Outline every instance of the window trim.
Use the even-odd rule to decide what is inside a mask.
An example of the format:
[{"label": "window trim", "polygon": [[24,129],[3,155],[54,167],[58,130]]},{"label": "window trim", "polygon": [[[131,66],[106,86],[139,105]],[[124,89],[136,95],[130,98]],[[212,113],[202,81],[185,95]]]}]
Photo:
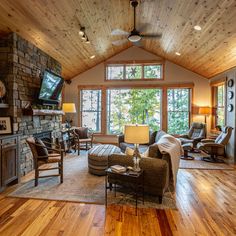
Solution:
[{"label": "window trim", "polygon": [[193,116],[193,106],[194,96],[193,98],[194,90],[194,83],[169,84],[150,84],[146,85],[142,84],[132,84],[122,83],[124,84],[115,85],[109,84],[111,85],[105,84],[107,85],[79,85],[78,88],[79,99],[78,104],[79,109],[78,116],[78,125],[81,126],[81,104],[80,91],[85,89],[90,90],[96,90],[101,89],[102,91],[101,102],[101,132],[100,132],[96,134],[107,135],[113,135],[107,133],[107,89],[112,89],[141,88],[139,89],[157,88],[162,89],[161,106],[161,128],[163,131],[167,131],[167,89],[182,88],[186,88],[190,89],[190,109],[189,124],[191,124]]},{"label": "window trim", "polygon": [[[141,61],[143,60],[136,60],[132,61],[108,61],[104,63],[104,81],[107,82],[113,82],[121,81],[125,82],[130,81],[162,81],[164,80],[165,72],[165,61],[163,60]],[[117,79],[109,80],[107,74],[107,68],[109,65],[120,66],[118,65],[124,66],[124,74],[123,79]],[[141,65],[142,67],[142,78],[138,79],[126,79],[126,69],[125,71],[126,65]],[[144,66],[146,66],[147,65],[161,65],[161,77],[160,79],[154,78],[144,78]]]}]

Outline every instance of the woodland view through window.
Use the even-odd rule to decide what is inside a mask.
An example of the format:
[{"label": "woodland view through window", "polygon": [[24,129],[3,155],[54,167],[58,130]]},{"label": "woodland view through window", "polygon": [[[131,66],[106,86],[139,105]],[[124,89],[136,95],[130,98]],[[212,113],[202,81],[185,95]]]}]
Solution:
[{"label": "woodland view through window", "polygon": [[162,79],[162,64],[108,64],[106,67],[106,79],[109,80],[123,80],[142,79]]},{"label": "woodland view through window", "polygon": [[107,129],[108,133],[115,134],[122,133],[125,124],[148,124],[152,130],[159,130],[161,126],[161,89],[111,89],[107,91]]},{"label": "woodland view through window", "polygon": [[167,95],[168,109],[167,107],[168,113],[168,127],[167,129],[169,134],[181,134],[185,133],[188,129],[189,128],[190,108],[190,89],[168,89],[167,91]]},{"label": "woodland view through window", "polygon": [[221,86],[217,86],[216,91],[217,91],[216,94],[216,125],[223,127],[225,122],[224,123],[225,117],[225,86],[223,85],[219,85]]},{"label": "woodland view through window", "polygon": [[[167,130],[169,133],[176,134],[184,133],[189,129],[190,111],[190,93],[191,89],[184,88],[182,89],[166,89],[167,108],[163,111],[163,88],[133,88],[129,89],[123,88],[102,88],[105,90],[103,94],[101,89],[86,89],[80,90],[80,97],[81,125],[87,127],[92,131],[97,132],[101,132],[101,130],[109,134],[118,134],[123,132],[124,125],[132,123],[144,124],[148,124],[151,130],[161,130],[163,121],[162,114],[167,114]],[[102,110],[107,113],[104,113],[103,120],[106,116],[106,124],[102,123],[107,127],[101,127],[102,121]]]},{"label": "woodland view through window", "polygon": [[83,127],[87,127],[92,131],[97,132],[101,132],[101,90],[81,90],[80,96],[81,100],[81,122]]}]

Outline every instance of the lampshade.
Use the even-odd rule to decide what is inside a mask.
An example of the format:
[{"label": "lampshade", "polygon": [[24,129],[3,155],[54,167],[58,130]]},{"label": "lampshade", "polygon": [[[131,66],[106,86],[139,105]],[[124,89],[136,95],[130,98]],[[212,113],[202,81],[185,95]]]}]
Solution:
[{"label": "lampshade", "polygon": [[125,125],[124,136],[125,138],[125,142],[135,144],[144,144],[149,142],[149,126],[147,125]]},{"label": "lampshade", "polygon": [[210,115],[211,113],[211,108],[209,107],[200,107],[199,110],[199,115]]},{"label": "lampshade", "polygon": [[64,103],[63,102],[62,109],[65,113],[76,113],[76,111],[75,104],[73,103]]}]

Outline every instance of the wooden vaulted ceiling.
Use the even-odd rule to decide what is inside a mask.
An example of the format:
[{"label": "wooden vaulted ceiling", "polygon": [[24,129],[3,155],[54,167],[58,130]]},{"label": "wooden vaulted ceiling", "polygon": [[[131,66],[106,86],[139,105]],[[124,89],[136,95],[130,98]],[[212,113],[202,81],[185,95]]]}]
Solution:
[{"label": "wooden vaulted ceiling", "polygon": [[[128,31],[132,30],[133,24],[132,20],[133,14],[132,9],[128,0],[13,0],[0,0],[0,33],[4,33],[12,31],[17,33],[24,38],[36,45],[59,61],[62,65],[64,78],[71,78],[101,62],[123,50],[131,46],[129,42],[119,46],[114,46],[111,42],[125,37],[111,35],[112,30],[117,29]],[[137,10],[137,28],[141,25],[146,25],[146,29],[144,33],[162,33],[162,38],[158,40],[143,39],[143,48],[165,58],[206,77],[209,78],[236,65],[236,0],[141,0]],[[84,26],[91,44],[87,44],[83,43],[79,35],[80,26]],[[193,29],[194,25],[199,25],[203,28],[200,32]],[[176,51],[181,52],[181,57],[175,54]],[[90,55],[96,55],[95,59],[90,59]]]}]

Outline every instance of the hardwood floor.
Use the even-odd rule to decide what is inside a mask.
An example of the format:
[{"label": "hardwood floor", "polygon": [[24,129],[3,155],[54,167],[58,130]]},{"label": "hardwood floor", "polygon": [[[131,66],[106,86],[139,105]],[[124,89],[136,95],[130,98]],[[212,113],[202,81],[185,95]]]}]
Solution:
[{"label": "hardwood floor", "polygon": [[178,182],[176,190],[176,201],[178,210],[169,210],[139,209],[138,216],[135,216],[135,210],[129,207],[113,206],[109,206],[106,211],[104,206],[98,205],[74,203],[70,202],[25,199],[5,197],[6,193],[1,195],[0,206],[0,234],[5,236],[26,235],[32,236],[37,235],[71,235],[75,236],[100,235],[130,235],[134,236],[143,235],[179,235],[183,236],[194,235],[236,235],[236,170],[180,170],[178,176]]}]

